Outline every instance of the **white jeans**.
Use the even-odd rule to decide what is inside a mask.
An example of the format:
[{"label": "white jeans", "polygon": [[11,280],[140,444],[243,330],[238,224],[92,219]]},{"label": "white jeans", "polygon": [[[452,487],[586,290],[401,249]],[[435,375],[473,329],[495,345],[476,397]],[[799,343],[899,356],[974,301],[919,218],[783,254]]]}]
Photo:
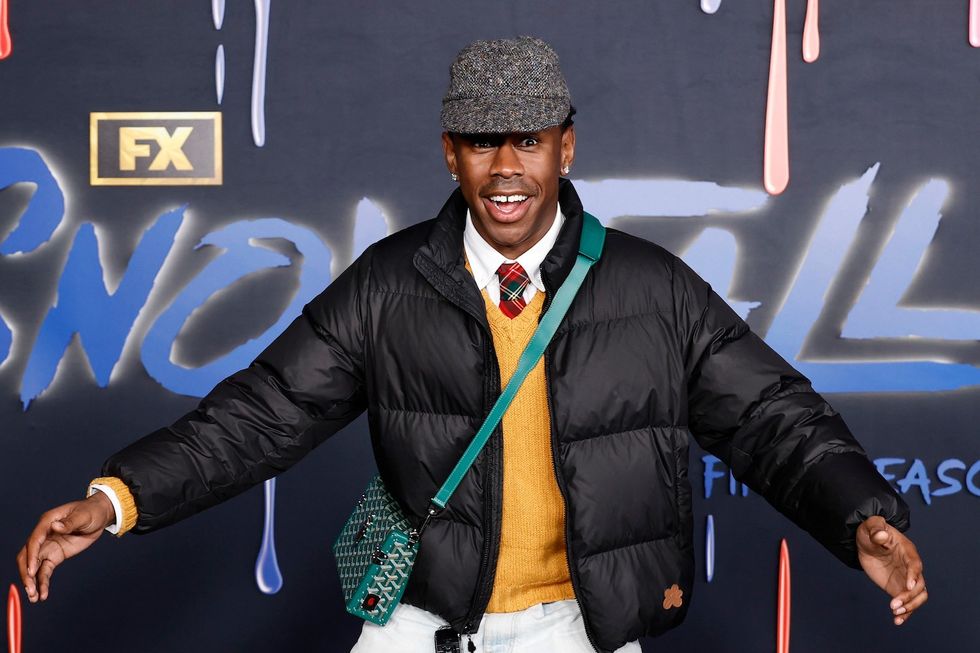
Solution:
[{"label": "white jeans", "polygon": [[[534,605],[522,611],[485,614],[476,633],[471,636],[478,653],[536,653],[547,652],[576,653],[595,653],[587,637],[578,603],[573,599]],[[365,621],[360,636],[350,653],[434,653],[434,634],[437,629],[448,624],[442,618],[429,612],[404,603],[399,603],[384,628]],[[643,653],[639,642],[635,640],[618,649],[615,653]],[[461,653],[467,653],[467,636],[463,635],[461,641]]]}]

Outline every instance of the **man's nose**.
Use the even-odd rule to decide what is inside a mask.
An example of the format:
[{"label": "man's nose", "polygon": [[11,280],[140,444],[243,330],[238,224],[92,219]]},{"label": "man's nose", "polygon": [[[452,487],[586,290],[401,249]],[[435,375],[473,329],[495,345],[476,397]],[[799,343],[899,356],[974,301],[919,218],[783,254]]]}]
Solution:
[{"label": "man's nose", "polygon": [[512,144],[508,142],[503,142],[497,149],[492,163],[491,172],[492,175],[509,178],[515,175],[523,175],[523,168],[518,153]]}]

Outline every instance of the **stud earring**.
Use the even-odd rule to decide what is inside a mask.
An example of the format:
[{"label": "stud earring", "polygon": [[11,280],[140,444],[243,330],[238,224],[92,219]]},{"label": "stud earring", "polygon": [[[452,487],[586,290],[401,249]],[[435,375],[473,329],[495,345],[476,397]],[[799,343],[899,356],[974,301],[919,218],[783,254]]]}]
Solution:
[{"label": "stud earring", "polygon": [[561,174],[566,175],[570,172],[570,168],[568,165],[564,165],[561,169]]},{"label": "stud earring", "polygon": [[457,174],[455,173],[451,173],[451,177],[452,181],[457,182],[458,182],[459,178]]}]

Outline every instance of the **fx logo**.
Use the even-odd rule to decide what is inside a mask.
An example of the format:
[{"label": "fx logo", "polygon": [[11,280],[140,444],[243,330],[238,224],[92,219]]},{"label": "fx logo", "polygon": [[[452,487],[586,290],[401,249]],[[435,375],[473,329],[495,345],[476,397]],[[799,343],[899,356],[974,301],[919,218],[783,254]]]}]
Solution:
[{"label": "fx logo", "polygon": [[222,172],[221,112],[140,112],[102,113],[92,112],[90,116],[90,185],[222,185]]}]

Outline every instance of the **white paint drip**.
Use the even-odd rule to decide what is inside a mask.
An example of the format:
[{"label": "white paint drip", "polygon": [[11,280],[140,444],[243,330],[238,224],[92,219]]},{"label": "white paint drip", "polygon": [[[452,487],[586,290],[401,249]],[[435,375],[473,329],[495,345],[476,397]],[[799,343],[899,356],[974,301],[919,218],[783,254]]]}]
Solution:
[{"label": "white paint drip", "polygon": [[271,0],[254,0],[256,25],[251,103],[251,121],[253,140],[256,146],[263,147],[265,140],[265,124],[264,107],[269,13]]},{"label": "white paint drip", "polygon": [[717,12],[720,7],[722,0],[700,0],[700,6],[702,11],[707,14],[713,14]]},{"label": "white paint drip", "polygon": [[968,33],[969,43],[974,47],[980,48],[980,0],[970,0],[968,23]]},{"label": "white paint drip", "polygon": [[217,104],[221,105],[223,97],[225,72],[225,61],[223,44],[219,44],[215,56],[215,79]]},{"label": "white paint drip", "polygon": [[216,30],[221,30],[223,22],[225,6],[225,0],[212,0],[211,4],[212,6],[212,13],[213,23]]}]

